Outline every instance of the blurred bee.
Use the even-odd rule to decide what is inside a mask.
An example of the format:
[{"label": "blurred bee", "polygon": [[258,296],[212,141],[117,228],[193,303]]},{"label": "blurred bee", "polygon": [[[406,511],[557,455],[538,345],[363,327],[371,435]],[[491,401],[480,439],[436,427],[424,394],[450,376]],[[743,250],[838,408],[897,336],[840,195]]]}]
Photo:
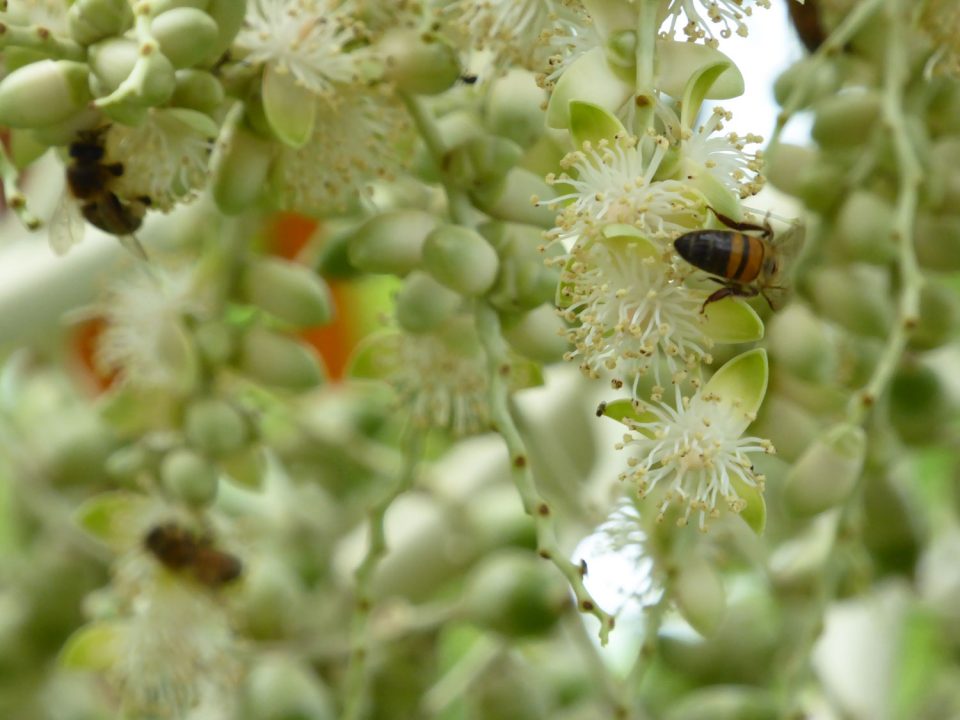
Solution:
[{"label": "blurred bee", "polygon": [[[761,294],[773,310],[783,303],[771,300],[771,291],[786,292],[784,268],[800,249],[803,239],[803,227],[797,223],[776,238],[769,223],[762,225],[737,222],[713,210],[719,220],[731,230],[705,229],[688,232],[673,241],[678,254],[690,264],[713,275],[712,280],[723,285],[705,300],[701,309],[701,314],[709,304],[730,296],[751,297]],[[746,234],[753,230],[759,234]]]},{"label": "blurred bee", "polygon": [[174,522],[168,522],[150,529],[144,540],[144,547],[156,557],[159,562],[172,571],[187,572],[200,583],[211,588],[218,588],[238,578],[242,571],[242,563],[236,556],[213,548],[209,537],[197,535]]},{"label": "blurred bee", "polygon": [[109,125],[92,130],[80,132],[75,141],[70,144],[68,150],[71,161],[66,170],[67,190],[51,221],[51,244],[57,254],[63,254],[82,239],[84,231],[83,218],[105,232],[118,236],[126,247],[145,259],[145,252],[132,235],[141,225],[150,199],[145,196],[131,201],[123,201],[111,189],[112,182],[124,173],[123,163],[105,163],[104,135]]}]

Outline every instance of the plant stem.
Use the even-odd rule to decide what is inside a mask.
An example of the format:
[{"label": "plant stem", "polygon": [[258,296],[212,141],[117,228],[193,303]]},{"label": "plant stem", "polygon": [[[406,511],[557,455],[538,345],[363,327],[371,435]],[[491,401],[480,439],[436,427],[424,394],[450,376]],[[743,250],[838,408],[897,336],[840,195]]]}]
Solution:
[{"label": "plant stem", "polygon": [[0,23],[0,50],[10,47],[16,47],[34,50],[52,59],[61,59],[81,61],[86,57],[83,48],[71,40],[54,35],[49,29],[36,25],[21,27]]},{"label": "plant stem", "polygon": [[512,479],[522,500],[525,511],[534,519],[539,555],[553,563],[568,581],[574,592],[579,611],[594,615],[600,622],[599,638],[605,645],[615,620],[599,606],[584,585],[584,572],[582,567],[572,562],[560,548],[554,524],[552,508],[540,493],[533,479],[524,442],[519,433],[510,405],[506,378],[509,368],[498,316],[494,309],[481,301],[476,305],[476,321],[478,333],[486,354],[489,371],[490,411],[494,426],[507,445]]},{"label": "plant stem", "polygon": [[636,31],[636,91],[634,99],[636,110],[634,133],[640,134],[644,129],[652,127],[656,97],[654,87],[656,42],[658,26],[657,19],[658,3],[653,0],[641,0],[641,4]]}]

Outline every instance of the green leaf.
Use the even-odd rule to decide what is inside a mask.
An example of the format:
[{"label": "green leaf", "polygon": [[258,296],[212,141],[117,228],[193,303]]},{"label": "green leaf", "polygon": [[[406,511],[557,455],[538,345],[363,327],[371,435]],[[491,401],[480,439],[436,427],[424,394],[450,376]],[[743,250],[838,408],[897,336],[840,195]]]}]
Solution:
[{"label": "green leaf", "polygon": [[658,88],[675,98],[683,98],[688,81],[702,68],[720,63],[728,63],[727,67],[704,93],[704,98],[715,99],[728,99],[740,96],[744,91],[744,82],[743,77],[731,59],[718,50],[705,45],[665,39],[661,39],[656,42],[659,74],[656,84]]},{"label": "green leaf", "polygon": [[309,140],[312,134],[316,118],[317,107],[313,95],[305,88],[299,85],[293,75],[288,71],[280,71],[270,63],[264,71],[262,87],[263,105],[267,120],[272,130],[283,143],[293,148],[303,147]]},{"label": "green leaf", "polygon": [[727,60],[720,60],[702,66],[689,78],[683,94],[681,108],[681,125],[686,128],[692,128],[704,100],[710,89],[720,77],[733,64]]},{"label": "green leaf", "polygon": [[116,666],[120,660],[123,647],[123,636],[127,629],[125,622],[115,621],[96,621],[80,627],[67,639],[57,659],[61,667],[73,670],[104,671]]},{"label": "green leaf", "polygon": [[582,148],[585,142],[589,142],[595,145],[604,139],[611,140],[618,135],[625,135],[626,131],[623,125],[612,113],[600,106],[592,103],[579,100],[573,100],[569,103],[570,125],[570,131],[576,148]]},{"label": "green leaf", "polygon": [[88,499],[78,507],[74,514],[74,521],[87,533],[118,551],[129,549],[137,544],[146,524],[147,515],[153,503],[147,496],[122,490],[103,493]]},{"label": "green leaf", "polygon": [[754,309],[737,298],[729,297],[707,305],[704,312],[707,322],[703,332],[715,342],[727,344],[760,341],[764,336],[764,324]]},{"label": "green leaf", "polygon": [[768,362],[766,352],[762,347],[744,353],[730,360],[713,375],[704,387],[703,393],[717,395],[724,402],[734,405],[747,416],[744,421],[744,430],[759,409],[766,391],[768,380]]}]

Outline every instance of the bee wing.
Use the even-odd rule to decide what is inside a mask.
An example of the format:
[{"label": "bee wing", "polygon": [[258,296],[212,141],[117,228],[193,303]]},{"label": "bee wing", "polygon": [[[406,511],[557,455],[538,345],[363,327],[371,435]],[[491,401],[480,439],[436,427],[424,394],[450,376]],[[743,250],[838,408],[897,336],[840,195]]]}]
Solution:
[{"label": "bee wing", "polygon": [[78,204],[65,192],[61,197],[52,215],[49,227],[49,239],[51,247],[57,255],[63,255],[83,239],[85,232],[85,222]]},{"label": "bee wing", "polygon": [[793,272],[798,257],[802,251],[805,239],[805,225],[799,222],[790,225],[788,229],[778,235],[773,243],[778,260],[778,268],[776,274],[769,278],[763,289],[764,295],[774,310],[778,310],[784,306],[789,298]]},{"label": "bee wing", "polygon": [[800,222],[795,222],[785,231],[777,236],[774,244],[781,259],[781,268],[788,268],[794,264],[794,262],[802,251],[805,240],[805,225]]}]

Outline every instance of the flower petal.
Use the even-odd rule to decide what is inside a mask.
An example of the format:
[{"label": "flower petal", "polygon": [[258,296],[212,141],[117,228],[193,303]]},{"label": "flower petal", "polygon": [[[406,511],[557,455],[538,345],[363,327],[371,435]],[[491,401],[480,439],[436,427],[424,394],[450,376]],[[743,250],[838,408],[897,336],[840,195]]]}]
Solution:
[{"label": "flower petal", "polygon": [[730,297],[708,304],[704,312],[707,321],[704,327],[705,334],[716,342],[725,344],[760,341],[764,336],[764,324],[754,309],[747,304],[735,298]]},{"label": "flower petal", "polygon": [[620,121],[610,112],[604,108],[593,103],[576,100],[569,102],[570,124],[570,131],[576,148],[580,148],[586,142],[597,143],[603,139],[612,139],[620,134],[626,134],[626,130]]},{"label": "flower petal", "polygon": [[762,493],[758,487],[749,485],[736,476],[731,478],[731,482],[740,499],[746,503],[745,507],[738,514],[757,535],[762,535],[765,529],[766,515],[766,504]]},{"label": "flower petal", "polygon": [[102,493],[87,500],[79,506],[74,515],[75,520],[80,527],[92,536],[119,551],[131,548],[137,544],[146,524],[147,515],[153,502],[145,495],[122,490]]},{"label": "flower petal", "polygon": [[605,57],[603,48],[597,47],[585,53],[571,64],[557,82],[550,99],[547,110],[547,126],[560,129],[569,127],[571,120],[571,102],[575,100],[593,103],[600,107],[613,111],[620,107],[633,92],[633,84],[620,77],[608,63]]},{"label": "flower petal", "polygon": [[67,639],[58,659],[60,665],[66,669],[96,671],[107,670],[117,665],[123,644],[123,635],[127,630],[125,623],[118,621],[98,621],[82,626]]},{"label": "flower petal", "polygon": [[744,91],[744,79],[734,63],[722,52],[706,45],[674,40],[661,39],[657,41],[657,55],[660,72],[657,85],[660,89],[675,98],[682,98],[688,81],[700,68],[720,62],[725,62],[730,65],[711,85],[704,96],[710,99],[727,99],[741,96]]}]

